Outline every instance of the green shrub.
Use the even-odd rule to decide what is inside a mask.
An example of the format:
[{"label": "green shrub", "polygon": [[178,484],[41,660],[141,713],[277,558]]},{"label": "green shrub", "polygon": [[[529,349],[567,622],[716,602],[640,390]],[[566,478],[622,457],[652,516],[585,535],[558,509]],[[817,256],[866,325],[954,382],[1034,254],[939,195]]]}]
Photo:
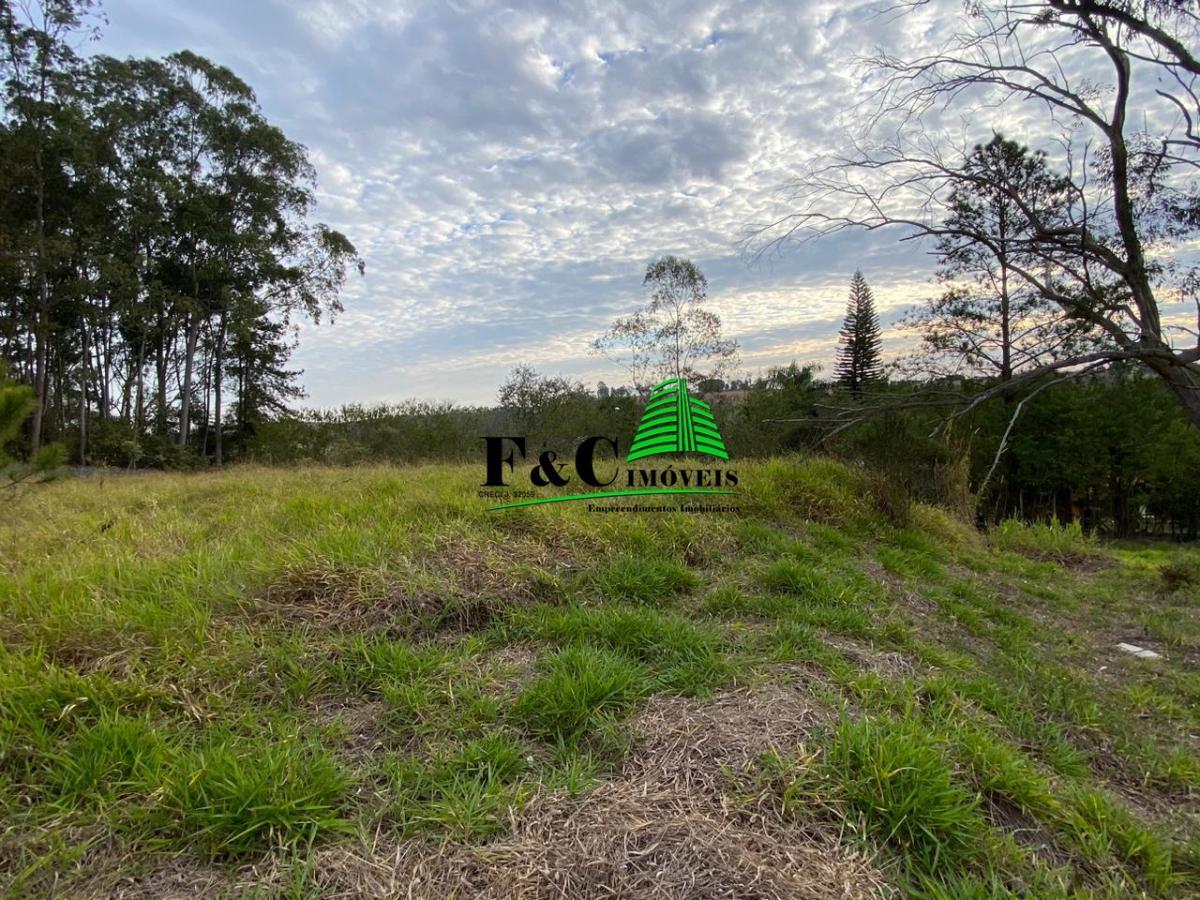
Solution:
[{"label": "green shrub", "polygon": [[1200,560],[1180,556],[1169,561],[1160,568],[1159,573],[1164,592],[1172,593],[1189,588],[1200,588]]},{"label": "green shrub", "polygon": [[906,528],[912,523],[912,512],[916,499],[911,479],[906,472],[894,470],[878,471],[871,469],[867,478],[874,507],[888,523],[898,528]]}]

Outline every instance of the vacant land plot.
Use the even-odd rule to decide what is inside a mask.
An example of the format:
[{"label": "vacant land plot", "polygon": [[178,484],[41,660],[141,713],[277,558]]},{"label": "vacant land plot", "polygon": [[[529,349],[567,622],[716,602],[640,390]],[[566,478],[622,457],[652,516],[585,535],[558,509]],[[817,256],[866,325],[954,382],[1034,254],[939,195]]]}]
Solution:
[{"label": "vacant land plot", "polygon": [[[371,895],[537,897],[1183,896],[1200,893],[1200,553],[1193,548],[1101,546],[1065,529],[1005,527],[985,537],[936,510],[919,507],[907,529],[887,524],[856,472],[826,461],[781,460],[742,466],[740,514],[593,515],[576,505],[486,513],[475,468],[236,470],[214,474],[88,478],[7,496],[0,521],[0,884],[12,895],[166,897]],[[1157,651],[1143,659],[1117,648],[1121,641]]]}]

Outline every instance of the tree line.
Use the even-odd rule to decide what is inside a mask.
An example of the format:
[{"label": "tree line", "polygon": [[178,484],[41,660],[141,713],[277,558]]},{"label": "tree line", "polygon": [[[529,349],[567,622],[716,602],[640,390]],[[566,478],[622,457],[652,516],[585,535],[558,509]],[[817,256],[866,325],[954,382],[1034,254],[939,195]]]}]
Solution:
[{"label": "tree line", "polygon": [[[790,207],[758,231],[759,252],[847,231],[892,229],[901,240],[922,240],[933,246],[949,289],[931,315],[947,324],[935,341],[952,362],[984,364],[999,376],[971,405],[1033,385],[1046,377],[1077,376],[1116,363],[1134,363],[1159,379],[1194,424],[1200,423],[1200,268],[1180,249],[1200,231],[1200,58],[1196,54],[1200,23],[1195,4],[1149,0],[1001,0],[967,5],[959,28],[941,45],[904,58],[881,52],[866,61],[862,82],[877,86],[856,106],[856,129],[840,153],[814,160],[789,193]],[[944,124],[947,114],[974,122],[992,122],[1005,110],[1020,111],[1025,131],[1040,135],[1055,157],[1032,151],[998,134],[988,143],[962,148]],[[1164,307],[1177,302],[1194,308],[1197,318],[1172,321]],[[902,0],[890,14],[907,13],[927,0]],[[846,409],[847,420],[863,420],[862,409]]]},{"label": "tree line", "polygon": [[[1193,540],[1200,531],[1200,436],[1162,380],[1126,362],[1071,379],[1040,381],[1008,400],[1000,396],[972,406],[1002,377],[983,362],[954,355],[973,352],[971,342],[948,348],[942,338],[947,328],[968,326],[1003,331],[1002,319],[968,316],[957,327],[949,318],[945,294],[935,293],[899,324],[916,344],[910,355],[885,366],[881,354],[883,334],[871,289],[862,271],[852,275],[834,368],[826,375],[812,365],[781,365],[756,376],[730,377],[736,363],[737,343],[723,335],[720,317],[706,307],[707,280],[691,260],[665,256],[646,267],[646,305],[619,319],[593,346],[624,365],[629,384],[615,387],[540,372],[529,364],[516,365],[499,386],[495,404],[472,406],[414,401],[343,408],[275,418],[258,429],[247,450],[255,459],[272,463],[317,462],[337,464],[434,461],[480,462],[480,435],[515,434],[526,436],[528,453],[567,452],[592,434],[613,437],[621,448],[629,448],[647,391],[659,380],[683,374],[694,392],[708,396],[726,446],[739,458],[820,451],[866,467],[874,484],[872,493],[892,521],[905,525],[915,500],[938,503],[985,524],[1009,518],[1070,520],[1120,535],[1148,533]],[[1000,350],[987,359],[1008,357],[1019,372],[1020,352]],[[873,411],[847,428],[846,409]],[[976,302],[984,306],[1006,303],[1002,296],[981,294]],[[942,405],[950,397],[963,411],[948,417]],[[1020,402],[1025,411],[1014,423],[1013,407]],[[662,279],[674,298],[664,305]]]},{"label": "tree line", "polygon": [[49,441],[71,441],[72,456],[86,464],[97,451],[155,465],[208,456],[219,464],[232,446],[242,446],[257,425],[302,394],[288,363],[296,318],[334,315],[348,274],[363,267],[355,248],[343,234],[311,220],[316,176],[304,149],[266,119],[251,88],[228,69],[185,50],[162,59],[116,59],[105,55],[82,56],[76,48],[98,34],[91,0],[0,1],[0,73],[4,95],[0,119],[0,359],[9,379],[27,386],[32,410],[22,434],[31,455]]},{"label": "tree line", "polygon": [[[850,229],[901,228],[904,240],[926,239],[938,266],[930,294],[900,326],[916,340],[907,355],[885,368],[880,323],[865,275],[855,273],[831,380],[797,363],[739,381],[742,402],[717,408],[730,447],[742,455],[818,446],[879,464],[900,493],[944,498],[973,493],[981,516],[1058,515],[1101,520],[1118,532],[1137,531],[1147,515],[1169,529],[1196,532],[1196,503],[1169,493],[1194,490],[1200,395],[1200,330],[1166,314],[1164,302],[1199,303],[1200,267],[1176,250],[1200,231],[1197,17],[1187,5],[1131,0],[1018,3],[972,4],[952,42],[915,60],[879,55],[868,61],[879,87],[861,109],[865,134],[849,155],[817,163],[791,195],[795,206],[760,234],[771,247]],[[694,262],[674,255],[654,259],[644,274],[646,304],[615,322],[591,347],[625,366],[630,387],[593,392],[577,381],[517,368],[489,409],[415,403],[288,416],[300,389],[287,365],[294,319],[334,314],[347,276],[362,264],[346,237],[310,221],[314,175],[302,149],[265,120],[250,88],[225,68],[186,52],[158,60],[81,58],[72,47],[93,31],[90,2],[70,0],[17,5],[0,0],[4,87],[0,144],[0,357],[18,388],[0,378],[0,437],[17,435],[34,454],[43,442],[71,439],[77,459],[111,464],[176,465],[238,451],[273,460],[468,457],[478,428],[521,427],[560,444],[604,428],[632,430],[638,398],[664,377],[684,377],[701,392],[719,392],[738,367],[738,350],[707,303],[708,281]],[[986,142],[959,148],[922,119],[927,110],[968,104],[981,117],[996,109],[995,90],[1062,137],[1054,158],[995,131]],[[1131,116],[1138,104],[1158,104],[1153,115]],[[1108,449],[1091,454],[1078,435]],[[21,434],[10,423],[29,414]]]}]

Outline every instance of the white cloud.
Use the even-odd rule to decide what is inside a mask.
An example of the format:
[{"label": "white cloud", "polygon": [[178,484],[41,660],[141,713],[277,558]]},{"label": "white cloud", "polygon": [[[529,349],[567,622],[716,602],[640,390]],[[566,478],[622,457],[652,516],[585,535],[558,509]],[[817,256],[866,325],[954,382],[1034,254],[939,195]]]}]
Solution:
[{"label": "white cloud", "polygon": [[[912,302],[924,291],[930,266],[917,247],[897,247],[893,235],[849,236],[784,255],[767,265],[747,266],[738,247],[747,226],[779,211],[779,187],[810,155],[833,147],[839,117],[859,94],[851,58],[883,42],[900,52],[929,42],[931,29],[960,7],[948,1],[904,18],[874,15],[870,4],[821,2],[771,4],[688,0],[633,4],[443,2],[216,0],[200,9],[184,0],[109,0],[110,33],[100,50],[157,55],[186,45],[229,65],[256,87],[268,115],[309,148],[320,178],[320,218],[347,233],[367,259],[368,277],[351,285],[338,323],[304,328],[297,361],[314,404],[421,396],[488,402],[507,368],[518,361],[618,384],[622,374],[587,352],[588,340],[640,300],[640,274],[649,258],[666,251],[693,257],[710,277],[714,303],[752,368],[830,355],[850,273],[862,267],[886,310]],[[171,26],[186,15],[185,31]]]}]

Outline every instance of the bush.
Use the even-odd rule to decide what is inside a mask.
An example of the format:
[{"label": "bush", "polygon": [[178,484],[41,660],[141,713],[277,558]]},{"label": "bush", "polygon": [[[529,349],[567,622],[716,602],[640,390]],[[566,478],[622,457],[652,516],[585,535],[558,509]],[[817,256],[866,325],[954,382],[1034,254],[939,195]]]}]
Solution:
[{"label": "bush", "polygon": [[182,447],[167,435],[149,435],[142,438],[141,443],[132,451],[136,454],[133,458],[136,465],[145,468],[188,470],[198,468],[207,465],[207,459],[188,447]]},{"label": "bush", "polygon": [[30,480],[43,482],[55,480],[69,474],[66,465],[68,455],[64,446],[58,443],[44,444],[28,463],[11,463],[0,470],[0,485],[5,481],[18,482]]},{"label": "bush", "polygon": [[967,473],[965,463],[966,453],[947,437],[931,437],[931,426],[920,417],[896,410],[880,415],[839,437],[834,447],[839,454],[863,463],[870,473],[871,494],[877,510],[894,526],[904,528],[910,523],[913,501],[962,505]]},{"label": "bush", "polygon": [[108,419],[96,423],[90,430],[88,444],[88,461],[93,465],[110,467],[133,468],[141,463],[145,454],[144,444],[147,440],[146,436],[138,434],[132,423],[116,419]]},{"label": "bush", "polygon": [[888,523],[898,528],[906,528],[911,524],[913,507],[915,499],[911,480],[905,472],[895,469],[891,471],[870,471],[868,478],[871,494],[875,508]]},{"label": "bush", "polygon": [[33,391],[28,387],[10,382],[6,379],[2,361],[0,361],[0,466],[9,460],[5,452],[5,445],[16,438],[22,426],[34,409],[35,405]]}]

